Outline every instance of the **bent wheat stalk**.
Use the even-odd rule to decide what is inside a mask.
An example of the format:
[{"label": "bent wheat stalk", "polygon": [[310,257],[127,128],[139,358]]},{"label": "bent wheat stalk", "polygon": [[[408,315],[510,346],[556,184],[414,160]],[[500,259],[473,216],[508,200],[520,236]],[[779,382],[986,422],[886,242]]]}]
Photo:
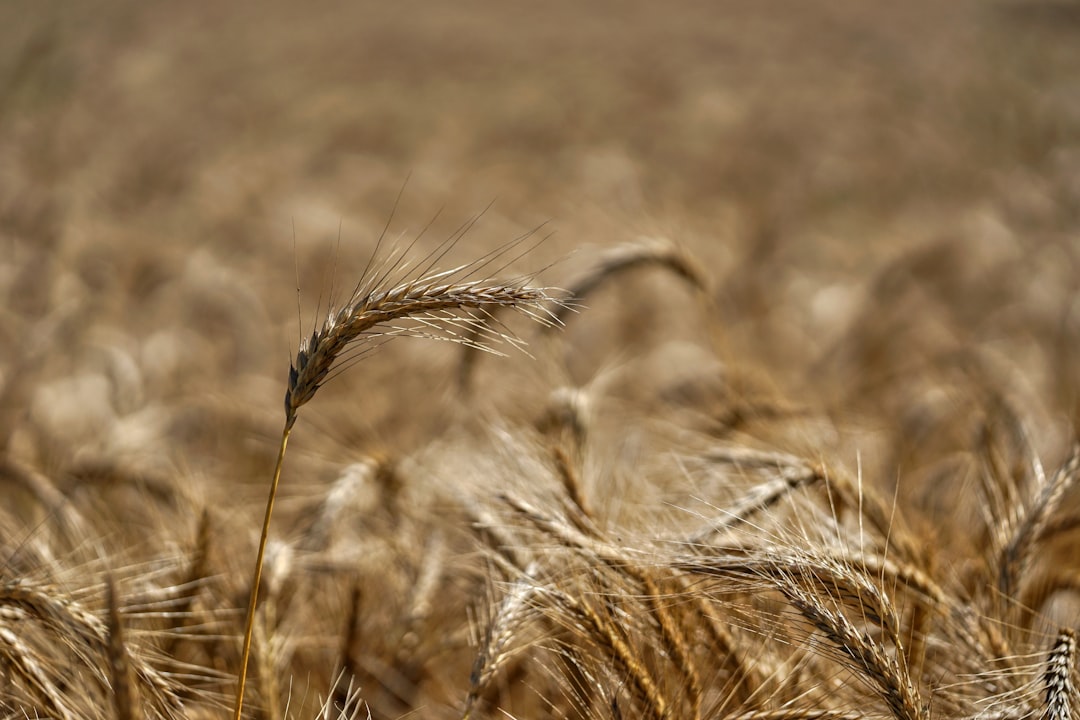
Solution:
[{"label": "bent wheat stalk", "polygon": [[[301,342],[295,361],[290,368],[284,403],[285,420],[267,501],[249,599],[233,720],[241,719],[254,620],[271,518],[288,440],[300,408],[312,399],[322,385],[370,348],[368,344],[373,338],[406,335],[442,339],[466,344],[494,353],[491,343],[504,341],[517,346],[521,342],[512,336],[491,330],[484,320],[496,308],[513,308],[545,325],[558,324],[558,318],[544,307],[560,304],[552,289],[526,286],[525,279],[507,283],[468,279],[503,252],[506,248],[492,255],[448,271],[429,273],[421,272],[420,277],[395,284],[389,279],[401,266],[379,271],[361,281],[347,303],[329,313],[322,325]],[[468,331],[483,326],[482,334],[456,333],[455,329]]]}]

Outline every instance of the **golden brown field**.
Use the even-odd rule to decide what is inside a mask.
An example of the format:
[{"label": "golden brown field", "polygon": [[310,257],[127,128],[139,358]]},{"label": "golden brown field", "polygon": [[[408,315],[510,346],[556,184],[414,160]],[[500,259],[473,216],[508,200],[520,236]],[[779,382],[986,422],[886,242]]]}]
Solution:
[{"label": "golden brown field", "polygon": [[[231,718],[260,527],[287,406],[295,416],[267,545],[243,713],[248,718],[895,720],[1073,720],[1080,717],[1075,631],[1080,623],[1080,457],[1074,449],[1080,413],[1080,4],[1056,0],[681,2],[274,2],[0,3],[0,712],[2,718]],[[430,334],[489,345],[497,354],[399,335]],[[423,277],[465,264],[444,282]]]}]

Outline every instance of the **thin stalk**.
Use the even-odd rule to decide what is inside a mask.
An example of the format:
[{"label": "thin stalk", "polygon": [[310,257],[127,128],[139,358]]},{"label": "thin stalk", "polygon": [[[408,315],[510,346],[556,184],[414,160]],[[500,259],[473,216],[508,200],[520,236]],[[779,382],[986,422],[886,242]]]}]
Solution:
[{"label": "thin stalk", "polygon": [[283,431],[273,477],[268,496],[255,567],[246,618],[244,638],[233,720],[241,720],[243,701],[253,633],[254,623],[266,547],[268,539],[271,518],[289,436],[296,416],[292,416],[287,420]]},{"label": "thin stalk", "polygon": [[[383,286],[395,272],[394,265],[360,282],[347,304],[330,314],[318,329],[302,340],[295,360],[290,366],[288,384],[284,399],[285,421],[278,457],[269,493],[251,589],[233,720],[241,720],[243,700],[262,571],[272,512],[289,435],[296,421],[299,408],[311,400],[322,385],[330,378],[337,364],[357,344],[374,336],[408,335],[429,337],[440,328],[446,332],[446,339],[475,343],[487,347],[486,343],[462,338],[456,330],[469,327],[498,307],[514,307],[542,323],[558,322],[552,314],[544,314],[543,306],[552,299],[545,289],[467,279],[501,253],[496,254],[449,271],[429,273],[390,288]],[[381,333],[374,328],[410,318],[416,325],[392,326]],[[489,334],[488,340],[515,342],[514,337],[498,332]],[[353,362],[361,355],[361,351],[352,356]]]}]

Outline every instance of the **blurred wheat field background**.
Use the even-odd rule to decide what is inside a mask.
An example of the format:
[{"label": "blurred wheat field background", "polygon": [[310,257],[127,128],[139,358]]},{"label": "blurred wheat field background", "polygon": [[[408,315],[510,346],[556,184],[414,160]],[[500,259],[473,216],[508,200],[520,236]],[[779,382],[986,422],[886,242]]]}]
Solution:
[{"label": "blurred wheat field background", "polygon": [[299,346],[364,278],[381,287],[492,257],[471,279],[566,289],[536,310],[554,329],[509,312],[429,319],[428,332],[483,342],[501,333],[500,358],[457,343],[371,336],[304,408],[289,441],[258,600],[245,718],[624,718],[1058,720],[1077,718],[1075,630],[1080,621],[1076,428],[1080,418],[1080,93],[1080,6],[1070,2],[759,2],[437,3],[27,3],[0,4],[0,710],[5,718],[229,718],[261,517],[283,421],[282,402]]}]

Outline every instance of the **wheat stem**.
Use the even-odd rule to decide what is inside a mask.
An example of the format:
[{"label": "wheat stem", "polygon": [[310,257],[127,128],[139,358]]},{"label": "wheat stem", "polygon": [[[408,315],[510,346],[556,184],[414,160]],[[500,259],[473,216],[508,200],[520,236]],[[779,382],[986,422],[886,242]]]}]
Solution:
[{"label": "wheat stem", "polygon": [[287,422],[283,431],[273,477],[268,496],[254,571],[245,623],[245,630],[233,720],[241,720],[245,686],[250,655],[257,602],[272,513],[280,478],[285,453],[291,429],[291,423]]},{"label": "wheat stem", "polygon": [[[497,307],[513,307],[541,322],[557,322],[552,315],[542,315],[542,305],[552,299],[545,289],[464,279],[484,265],[482,261],[447,271],[428,274],[390,288],[380,287],[392,273],[361,280],[348,303],[329,314],[321,326],[301,342],[295,361],[291,366],[284,400],[285,420],[278,456],[269,492],[254,572],[246,620],[241,663],[233,719],[240,720],[259,589],[272,512],[289,435],[296,421],[300,407],[310,401],[340,363],[354,345],[373,335],[393,336],[402,334],[424,337],[441,337],[436,332],[441,329],[448,340],[472,343],[487,348],[483,342],[465,338],[453,331],[472,328],[480,321],[470,313],[486,313]],[[390,326],[381,332],[375,329],[400,320],[413,322],[413,326]],[[493,332],[488,339],[514,342],[513,337]],[[463,312],[465,317],[454,315],[455,310]]]}]

